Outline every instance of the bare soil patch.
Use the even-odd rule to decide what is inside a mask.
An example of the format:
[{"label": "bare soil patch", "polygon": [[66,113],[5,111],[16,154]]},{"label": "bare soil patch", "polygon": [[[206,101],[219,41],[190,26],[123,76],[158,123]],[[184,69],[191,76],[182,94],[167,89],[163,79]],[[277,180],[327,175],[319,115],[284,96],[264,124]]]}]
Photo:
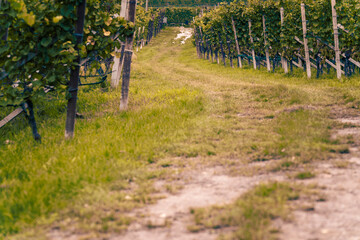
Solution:
[{"label": "bare soil patch", "polygon": [[[343,158],[335,160],[329,163],[319,163],[314,167],[318,173],[316,177],[310,180],[306,180],[301,182],[316,183],[321,187],[325,197],[324,201],[314,202],[314,211],[294,211],[294,221],[277,223],[277,225],[281,225],[282,234],[280,239],[290,239],[294,240],[313,239],[325,240],[346,239],[360,239],[360,190],[359,186],[360,182],[360,153],[357,142],[350,150],[350,154]],[[360,136],[360,117],[352,117],[336,119],[342,123],[349,123],[357,126],[350,128],[341,129],[334,134],[334,137],[348,135]]]},{"label": "bare soil patch", "polygon": [[[184,173],[182,177],[184,185],[183,189],[176,193],[158,201],[155,205],[150,205],[144,208],[137,210],[134,214],[137,220],[130,226],[126,234],[122,236],[115,236],[109,239],[115,240],[118,239],[130,240],[151,239],[161,240],[170,239],[178,240],[207,239],[205,240],[215,239],[222,230],[202,231],[198,233],[192,233],[186,228],[192,221],[191,208],[204,207],[212,205],[220,205],[230,203],[236,199],[240,195],[253,187],[257,184],[269,180],[276,180],[280,181],[286,178],[282,175],[268,174],[246,177],[242,176],[232,177],[221,174],[225,170],[220,167],[216,168],[208,168]],[[188,179],[185,184],[184,179]]]}]

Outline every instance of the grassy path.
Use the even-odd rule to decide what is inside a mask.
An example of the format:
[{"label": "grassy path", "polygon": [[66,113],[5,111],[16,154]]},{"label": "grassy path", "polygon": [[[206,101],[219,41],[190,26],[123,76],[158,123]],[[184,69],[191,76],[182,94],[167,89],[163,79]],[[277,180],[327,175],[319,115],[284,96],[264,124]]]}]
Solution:
[{"label": "grassy path", "polygon": [[[152,43],[137,54],[134,61],[128,111],[124,114],[118,111],[120,91],[111,90],[106,86],[83,89],[79,97],[79,109],[85,118],[77,121],[76,138],[70,142],[63,141],[64,109],[65,103],[60,96],[52,95],[45,99],[39,99],[37,112],[44,141],[40,146],[34,143],[24,121],[16,121],[0,132],[0,232],[5,236],[16,239],[65,239],[120,238],[131,223],[141,222],[133,210],[155,203],[160,198],[181,192],[189,184],[205,169],[213,171],[209,179],[219,186],[213,176],[220,174],[225,179],[239,183],[251,180],[251,184],[227,201],[211,202],[207,204],[222,204],[221,207],[201,206],[192,210],[191,222],[184,218],[188,227],[183,228],[192,240],[190,232],[219,234],[232,239],[268,239],[275,236],[291,215],[291,210],[311,209],[316,200],[325,200],[322,189],[304,179],[315,179],[325,171],[321,164],[325,163],[332,168],[343,171],[356,165],[350,160],[360,142],[350,134],[333,134],[342,128],[357,129],[357,123],[335,121],[340,118],[356,119],[360,103],[359,79],[347,80],[341,83],[329,78],[307,80],[301,71],[291,77],[278,73],[274,74],[248,69],[233,69],[197,59],[195,49],[189,41],[185,46],[174,40],[178,28],[170,28],[163,31]],[[170,222],[155,227],[165,228],[171,226]],[[278,219],[281,223],[277,227],[273,219]]]}]

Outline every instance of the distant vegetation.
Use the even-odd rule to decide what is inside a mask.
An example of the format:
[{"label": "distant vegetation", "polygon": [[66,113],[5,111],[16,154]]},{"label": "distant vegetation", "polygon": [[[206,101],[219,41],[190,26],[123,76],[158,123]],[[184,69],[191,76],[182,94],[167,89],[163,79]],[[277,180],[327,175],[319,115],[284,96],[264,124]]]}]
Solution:
[{"label": "distant vegetation", "polygon": [[148,4],[149,4],[149,7],[162,7],[175,6],[179,7],[179,6],[183,7],[204,6],[213,6],[221,2],[232,2],[229,0],[224,1],[214,0],[150,0]]},{"label": "distant vegetation", "polygon": [[178,25],[183,24],[187,25],[192,22],[193,18],[194,17],[198,15],[202,8],[198,7],[167,7],[169,8],[165,8],[165,16],[167,19],[167,23],[170,25]]}]

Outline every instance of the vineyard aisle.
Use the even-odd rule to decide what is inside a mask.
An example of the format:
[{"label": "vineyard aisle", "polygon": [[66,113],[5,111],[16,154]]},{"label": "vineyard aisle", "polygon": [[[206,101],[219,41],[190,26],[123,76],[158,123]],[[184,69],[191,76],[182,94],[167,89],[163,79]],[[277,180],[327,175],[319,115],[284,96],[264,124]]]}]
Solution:
[{"label": "vineyard aisle", "polygon": [[[129,111],[120,114],[117,110],[120,94],[113,91],[84,91],[79,94],[92,99],[101,93],[100,103],[91,103],[80,102],[80,110],[86,119],[79,119],[77,137],[72,143],[59,141],[45,129],[47,119],[43,119],[40,130],[45,132],[44,149],[38,145],[33,152],[24,152],[30,157],[54,154],[48,162],[44,160],[38,165],[49,169],[55,164],[57,168],[50,174],[66,174],[70,179],[66,185],[72,189],[57,197],[67,201],[52,200],[50,192],[46,198],[55,203],[48,210],[57,214],[45,213],[37,217],[37,221],[28,225],[17,234],[11,233],[9,239],[39,239],[40,234],[44,239],[179,240],[244,239],[356,239],[360,234],[360,210],[358,202],[360,198],[360,113],[360,96],[359,79],[346,80],[342,83],[328,77],[308,80],[303,72],[295,72],[294,76],[256,70],[247,65],[242,69],[226,67],[197,58],[196,49],[189,38],[184,45],[181,39],[175,39],[180,28],[167,28],[147,46],[135,55],[129,97]],[[15,141],[22,141],[23,136],[10,141],[7,146],[0,145],[6,151],[16,152]],[[24,219],[16,223],[20,225],[33,215],[23,212]],[[70,158],[60,150],[73,151],[74,158]],[[72,174],[81,176],[81,180],[71,182]],[[57,146],[59,150],[49,152],[45,149]],[[87,153],[77,155],[76,148]],[[88,169],[91,173],[83,173],[80,168]],[[74,187],[75,183],[81,183],[81,189]],[[30,173],[27,185],[32,185]],[[65,172],[61,167],[73,168]],[[0,190],[7,187],[0,184]],[[91,139],[85,138],[88,133]]]}]

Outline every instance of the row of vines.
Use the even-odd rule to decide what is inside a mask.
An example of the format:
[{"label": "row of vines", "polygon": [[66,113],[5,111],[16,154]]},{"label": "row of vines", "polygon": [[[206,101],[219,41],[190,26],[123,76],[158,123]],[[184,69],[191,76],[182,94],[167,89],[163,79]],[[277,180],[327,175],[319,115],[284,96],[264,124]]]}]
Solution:
[{"label": "row of vines", "polygon": [[[203,57],[215,54],[216,59],[222,58],[225,64],[225,57],[230,58],[230,64],[236,58],[240,67],[245,58],[249,63],[253,62],[255,68],[263,65],[269,69],[270,62],[274,70],[281,62],[286,73],[289,64],[291,71],[294,66],[306,69],[306,65],[317,70],[317,76],[323,73],[326,66],[328,70],[336,67],[337,62],[335,58],[337,47],[341,57],[338,62],[342,73],[350,77],[355,71],[356,67],[360,67],[359,61],[360,57],[360,2],[356,0],[338,0],[334,7],[336,14],[337,26],[333,27],[333,16],[331,0],[285,0],[281,1],[273,0],[262,1],[256,0],[250,0],[245,3],[241,1],[235,1],[227,5],[223,5],[200,16],[195,19],[195,36],[199,57]],[[335,33],[337,41],[334,37],[334,27],[339,34]]]},{"label": "row of vines", "polygon": [[[134,46],[139,46],[140,41],[143,47],[149,40],[161,30],[163,13],[157,10],[146,11],[141,7],[137,7],[137,13],[135,22],[135,1],[134,8],[128,7],[128,12],[133,16],[125,17],[119,15],[121,7],[120,0],[65,0],[61,1],[51,0],[42,1],[24,0],[0,0],[0,107],[21,106],[28,116],[35,138],[39,138],[35,123],[32,103],[35,99],[43,97],[50,91],[54,91],[58,94],[62,94],[68,101],[77,97],[78,86],[95,84],[104,82],[111,71],[110,65],[112,64],[114,57],[122,57]],[[73,87],[71,84],[71,77],[75,68],[79,68],[78,79]],[[81,21],[81,10],[83,6],[84,26],[79,28]],[[124,49],[125,44],[132,45]],[[131,64],[131,54],[129,59]],[[24,109],[29,108],[28,112]]]},{"label": "row of vines", "polygon": [[173,7],[169,8],[164,8],[165,16],[167,19],[167,23],[170,25],[179,25],[183,24],[187,25],[191,23],[192,22],[194,17],[198,15],[201,11],[201,8],[191,7]]}]

